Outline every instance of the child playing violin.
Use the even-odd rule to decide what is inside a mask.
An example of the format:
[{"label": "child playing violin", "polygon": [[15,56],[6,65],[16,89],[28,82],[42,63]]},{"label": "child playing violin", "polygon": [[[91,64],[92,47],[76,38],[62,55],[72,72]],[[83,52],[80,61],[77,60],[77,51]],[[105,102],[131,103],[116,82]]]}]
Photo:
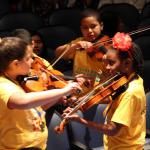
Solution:
[{"label": "child playing violin", "polygon": [[[29,31],[25,29],[22,28],[16,29],[11,32],[11,36],[14,37],[18,37],[22,39],[27,43],[28,43],[28,47],[32,50],[33,50],[33,58],[32,67],[36,60],[37,60],[42,63],[42,67],[46,68],[46,70],[55,71],[60,75],[64,75],[62,73],[57,70],[54,69],[48,61],[41,56],[41,49],[44,47],[40,37],[37,33],[32,32],[32,37]],[[57,105],[55,106],[50,108],[46,110],[46,118],[47,126],[49,125],[50,119],[52,115],[54,110],[56,109],[58,112],[62,112],[62,108],[63,109],[65,108],[61,105]],[[49,82],[49,76],[47,76],[47,73],[40,71],[38,73],[44,82]],[[81,86],[85,81],[85,80],[82,75],[78,75],[77,74],[76,79],[79,83]],[[49,84],[47,88],[51,87],[49,86]],[[34,71],[34,68],[33,69]]]},{"label": "child playing violin", "polygon": [[110,73],[110,74],[114,75],[119,72],[129,80],[123,91],[117,95],[112,95],[112,101],[108,105],[105,111],[106,120],[104,124],[100,124],[86,120],[82,118],[75,114],[69,116],[67,113],[73,110],[69,108],[64,112],[64,117],[69,120],[73,120],[85,125],[86,126],[95,129],[104,133],[104,149],[107,150],[143,150],[145,141],[146,128],[145,125],[146,105],[146,101],[142,78],[139,76],[139,72],[142,67],[143,63],[143,59],[142,54],[138,46],[134,43],[133,43],[131,38],[128,34],[120,33],[116,33],[112,40],[112,44],[106,54],[105,59],[106,67]]},{"label": "child playing violin", "polygon": [[[102,33],[103,27],[103,23],[100,16],[99,12],[95,10],[89,9],[84,10],[81,15],[80,27],[82,35],[83,36],[76,39],[70,43],[60,46],[56,49],[56,57],[59,57],[65,51],[67,52],[61,57],[64,59],[68,60],[72,59],[74,61],[73,68],[73,74],[75,75],[80,74],[82,73],[94,79],[92,80],[95,80],[97,76],[97,80],[99,80],[99,77],[102,82],[106,77],[107,79],[108,74],[102,61],[103,54],[105,54],[106,50],[104,44],[94,44],[97,43],[95,42],[100,43],[109,39],[108,35],[103,35]],[[107,41],[106,46],[108,43]]]},{"label": "child playing violin", "polygon": [[[39,34],[37,33],[32,32],[32,37],[29,31],[25,29],[21,28],[20,29],[16,29],[11,32],[11,36],[14,37],[18,37],[24,40],[33,51],[33,58],[38,58],[43,64],[46,68],[48,70],[55,70],[51,65],[46,59],[41,56],[44,56],[40,54],[44,52],[41,52],[44,46],[44,43],[43,43],[41,38]],[[84,76],[80,74],[81,75],[78,75],[75,77],[77,81],[81,83],[79,84],[84,84],[82,83],[86,80],[82,77]],[[62,75],[61,71],[60,74]]]},{"label": "child playing violin", "polygon": [[0,69],[0,114],[1,121],[0,128],[0,138],[1,136],[0,145],[0,149],[6,149],[4,150],[15,149],[34,148],[38,148],[44,150],[46,147],[47,138],[48,134],[44,114],[45,116],[44,107],[46,104],[50,107],[59,102],[64,101],[62,97],[74,93],[78,89],[82,90],[77,82],[68,83],[64,88],[37,92],[31,92],[27,93],[20,85],[17,79],[19,75],[26,75],[30,72],[32,61],[33,63],[32,54],[32,50],[25,41],[19,38],[15,37],[8,37],[2,39],[0,43],[0,58],[1,62]]}]

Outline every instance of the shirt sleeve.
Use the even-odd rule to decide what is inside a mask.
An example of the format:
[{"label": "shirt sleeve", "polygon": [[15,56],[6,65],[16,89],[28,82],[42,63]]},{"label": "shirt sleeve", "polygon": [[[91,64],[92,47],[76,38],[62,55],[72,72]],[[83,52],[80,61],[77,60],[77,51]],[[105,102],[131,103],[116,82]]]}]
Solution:
[{"label": "shirt sleeve", "polygon": [[130,127],[130,126],[132,119],[134,116],[136,112],[135,111],[138,104],[138,102],[136,98],[137,97],[132,94],[128,92],[129,93],[125,93],[121,98],[121,100],[117,108],[112,117],[111,121],[122,124],[126,126]]},{"label": "shirt sleeve", "polygon": [[7,105],[8,101],[10,97],[13,93],[19,92],[23,92],[24,91],[20,89],[22,88],[16,87],[18,86],[14,84],[13,86],[13,84],[5,83],[1,83],[0,90],[0,98],[2,105],[8,106]]}]

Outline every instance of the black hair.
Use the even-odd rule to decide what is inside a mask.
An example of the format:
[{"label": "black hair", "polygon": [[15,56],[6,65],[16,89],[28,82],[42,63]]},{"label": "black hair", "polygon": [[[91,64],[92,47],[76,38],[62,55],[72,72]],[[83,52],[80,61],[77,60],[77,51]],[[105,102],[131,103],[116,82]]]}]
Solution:
[{"label": "black hair", "polygon": [[19,60],[20,60],[25,56],[27,45],[27,43],[21,39],[16,37],[5,37],[7,38],[3,38],[0,43],[0,58],[1,62],[0,69],[0,74],[2,74],[7,68],[10,62],[16,59]]},{"label": "black hair", "polygon": [[39,55],[40,55],[40,57],[44,58],[49,61],[48,50],[48,46],[47,48],[46,43],[43,36],[40,32],[36,31],[30,31],[31,35],[31,39],[33,36],[37,36],[40,37],[42,44],[43,42],[43,47]]},{"label": "black hair", "polygon": [[10,35],[10,36],[14,37],[18,37],[24,40],[26,43],[31,44],[31,35],[29,31],[25,29],[21,28],[23,29],[19,28],[21,29],[16,29],[11,32]]},{"label": "black hair", "polygon": [[96,18],[100,24],[102,22],[100,12],[99,11],[94,9],[88,8],[89,9],[85,9],[81,14],[80,23],[82,20],[83,19],[87,17],[91,17],[91,16]]}]

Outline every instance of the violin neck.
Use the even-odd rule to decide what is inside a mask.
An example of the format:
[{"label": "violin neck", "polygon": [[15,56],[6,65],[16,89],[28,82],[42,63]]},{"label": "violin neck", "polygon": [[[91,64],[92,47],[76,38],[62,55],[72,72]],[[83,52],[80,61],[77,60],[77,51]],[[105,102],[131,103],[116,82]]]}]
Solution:
[{"label": "violin neck", "polygon": [[[75,80],[75,78],[71,76],[63,75],[57,75],[55,76],[60,77],[64,79],[65,80]],[[54,81],[58,80],[54,77],[52,76],[50,76],[53,81]]]}]

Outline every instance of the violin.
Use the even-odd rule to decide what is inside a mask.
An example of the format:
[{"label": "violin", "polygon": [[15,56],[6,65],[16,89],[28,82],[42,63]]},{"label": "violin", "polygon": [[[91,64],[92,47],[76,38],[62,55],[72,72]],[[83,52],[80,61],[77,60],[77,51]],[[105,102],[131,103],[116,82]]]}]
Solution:
[{"label": "violin", "polygon": [[[80,99],[80,102],[72,109],[73,110],[66,115],[71,115],[78,111],[78,110],[85,111],[95,105],[99,103],[105,99],[106,98],[110,96],[112,96],[117,93],[117,91],[128,83],[128,79],[124,76],[118,77],[121,75],[117,74],[102,84],[100,84],[95,87],[88,93],[84,97]],[[56,133],[62,133],[64,130],[65,125],[69,122],[67,121],[69,120],[63,119],[59,126],[56,126],[54,130],[55,130]],[[119,79],[115,79],[119,77]],[[105,88],[102,88],[103,87]]]},{"label": "violin", "polygon": [[[44,64],[40,58],[36,57],[35,56],[33,63],[32,63],[30,72],[29,77],[24,77],[26,78],[20,77],[24,79],[20,80],[22,79],[19,79],[19,82],[25,90],[27,92],[31,92],[42,91],[57,88],[62,88],[66,86],[68,84],[67,81],[62,78],[64,75],[60,72],[57,70],[53,70],[55,69],[48,70],[46,66]],[[77,88],[76,94],[79,94],[81,91],[78,89]],[[65,78],[74,79],[73,77],[72,77],[67,77]],[[51,78],[57,79],[54,82],[52,79]]]},{"label": "violin", "polygon": [[[30,72],[28,76],[21,76],[17,77],[17,79],[20,84],[26,92],[31,92],[42,91],[57,88],[63,88],[67,83],[66,81],[58,76],[56,75],[61,75],[62,77],[62,73],[56,70],[48,70],[46,66],[44,64],[40,58],[36,57],[35,57],[33,62],[31,66]],[[57,79],[56,81],[52,81],[51,76],[52,76]]]},{"label": "violin", "polygon": [[[63,75],[60,71],[52,69],[51,70],[47,69],[47,68],[40,58],[36,57],[34,57],[34,62],[32,64],[31,68],[37,72],[43,75],[44,73],[45,75],[45,77],[42,77],[46,79],[44,82],[47,83],[47,88],[50,84],[51,87],[51,85],[55,87],[56,88],[63,88],[67,83],[67,81],[62,78],[63,76]],[[54,82],[53,79],[56,79]]]},{"label": "violin", "polygon": [[106,52],[106,48],[112,43],[110,42],[106,42],[104,41],[109,41],[110,38],[106,35],[104,35],[104,36],[100,38],[97,42],[93,43],[94,44],[90,47],[86,49],[88,55],[91,56],[95,55],[96,58],[101,59],[102,59],[103,56]]},{"label": "violin", "polygon": [[19,76],[18,75],[17,80],[21,86],[22,88],[23,86],[23,88],[26,92],[30,92],[43,91],[47,89],[44,85],[43,82],[40,81],[38,76],[36,75],[32,75],[34,76]]}]

